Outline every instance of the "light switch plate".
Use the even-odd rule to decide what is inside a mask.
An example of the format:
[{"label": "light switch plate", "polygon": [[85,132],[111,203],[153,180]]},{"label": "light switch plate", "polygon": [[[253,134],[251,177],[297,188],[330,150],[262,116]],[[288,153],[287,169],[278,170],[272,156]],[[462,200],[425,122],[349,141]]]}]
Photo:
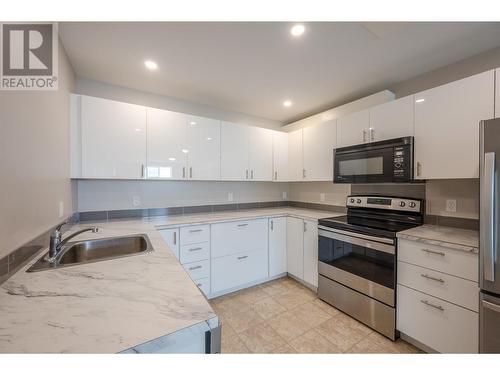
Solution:
[{"label": "light switch plate", "polygon": [[287,192],[286,191],[282,193],[282,199],[285,200],[287,199]]},{"label": "light switch plate", "polygon": [[232,202],[234,199],[233,194],[232,192],[228,192],[227,198],[228,202]]},{"label": "light switch plate", "polygon": [[450,199],[446,200],[446,211],[449,212],[456,212],[457,208],[457,201],[454,199]]}]

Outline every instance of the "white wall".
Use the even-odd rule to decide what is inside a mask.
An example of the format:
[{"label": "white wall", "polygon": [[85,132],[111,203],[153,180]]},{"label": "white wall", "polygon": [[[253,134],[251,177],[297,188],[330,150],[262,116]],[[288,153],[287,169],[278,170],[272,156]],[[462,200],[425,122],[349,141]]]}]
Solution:
[{"label": "white wall", "polygon": [[[479,219],[479,179],[462,179],[458,180],[429,180],[426,184],[426,208],[427,214],[433,215],[448,216],[466,218]],[[446,199],[455,199],[457,202],[457,208],[456,212],[450,212],[446,211]]]},{"label": "white wall", "polygon": [[16,248],[46,231],[61,221],[59,214],[59,201],[64,203],[64,218],[73,212],[69,171],[69,92],[74,91],[74,74],[61,43],[59,43],[59,89],[55,91],[0,91],[0,217],[0,257],[4,256]]},{"label": "white wall", "polygon": [[174,98],[127,88],[87,79],[81,77],[77,77],[75,90],[74,92],[78,94],[93,96],[135,104],[174,111],[232,122],[255,126],[263,127],[277,130],[282,127],[280,122],[244,114],[236,112],[228,111],[205,105]]}]

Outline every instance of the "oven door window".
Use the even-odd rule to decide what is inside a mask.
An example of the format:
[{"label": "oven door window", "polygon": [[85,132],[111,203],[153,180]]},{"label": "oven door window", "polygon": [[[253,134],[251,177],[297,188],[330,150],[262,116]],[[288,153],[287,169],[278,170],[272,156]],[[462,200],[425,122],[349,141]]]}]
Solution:
[{"label": "oven door window", "polygon": [[381,149],[336,154],[335,159],[335,182],[390,182],[393,178],[393,165],[394,159],[393,152],[393,148],[385,148]]},{"label": "oven door window", "polygon": [[395,255],[342,241],[326,237],[319,236],[319,261],[386,287],[394,290],[395,278],[394,269]]}]

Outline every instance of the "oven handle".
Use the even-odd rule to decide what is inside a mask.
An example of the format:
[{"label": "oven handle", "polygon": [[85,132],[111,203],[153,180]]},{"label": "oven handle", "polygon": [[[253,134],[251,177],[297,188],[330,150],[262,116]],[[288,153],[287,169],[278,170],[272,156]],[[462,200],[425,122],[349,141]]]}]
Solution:
[{"label": "oven handle", "polygon": [[[378,238],[377,237],[377,241],[369,240],[373,237],[365,235],[356,233],[356,236],[353,236],[352,232],[343,231],[339,230],[331,230],[331,227],[329,230],[325,230],[324,227],[319,226],[318,235],[320,236],[329,238],[353,244],[380,251],[390,254],[395,254],[395,247],[394,242],[388,239]],[[387,243],[378,242],[379,240]],[[387,242],[390,241],[390,244]]]}]

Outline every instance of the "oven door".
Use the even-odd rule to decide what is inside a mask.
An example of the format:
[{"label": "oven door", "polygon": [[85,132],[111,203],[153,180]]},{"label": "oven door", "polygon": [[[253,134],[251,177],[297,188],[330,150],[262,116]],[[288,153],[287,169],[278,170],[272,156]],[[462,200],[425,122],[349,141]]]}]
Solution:
[{"label": "oven door", "polygon": [[318,268],[319,274],[390,306],[395,307],[395,244],[393,239],[377,237],[319,226],[319,259]]},{"label": "oven door", "polygon": [[349,150],[335,150],[334,165],[334,182],[339,183],[370,183],[393,182],[394,178],[394,147],[371,148],[365,145],[355,148],[349,148]]}]

